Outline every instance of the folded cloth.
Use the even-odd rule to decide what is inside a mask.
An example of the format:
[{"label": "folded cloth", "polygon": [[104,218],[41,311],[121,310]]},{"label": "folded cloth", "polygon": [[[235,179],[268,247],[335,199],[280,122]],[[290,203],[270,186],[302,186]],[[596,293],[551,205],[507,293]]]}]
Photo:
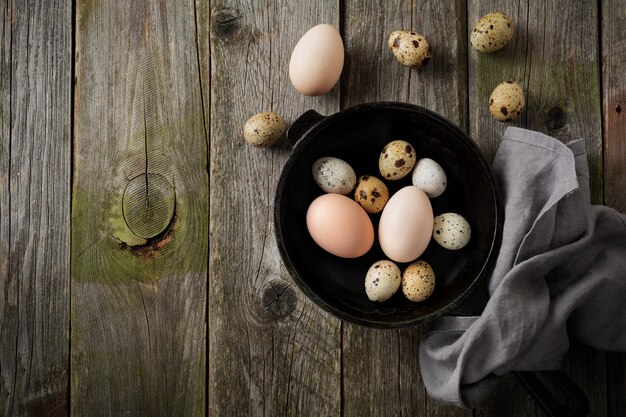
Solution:
[{"label": "folded cloth", "polygon": [[493,167],[505,208],[505,218],[502,244],[495,268],[489,280],[489,301],[480,317],[444,317],[435,322],[420,344],[420,363],[423,379],[428,392],[434,398],[466,408],[473,408],[490,392],[500,376],[512,370],[537,370],[558,369],[571,337],[598,349],[626,351],[626,216],[608,207],[590,205],[587,164],[584,141],[580,140],[565,144],[543,134],[518,128],[508,128],[496,156]]}]

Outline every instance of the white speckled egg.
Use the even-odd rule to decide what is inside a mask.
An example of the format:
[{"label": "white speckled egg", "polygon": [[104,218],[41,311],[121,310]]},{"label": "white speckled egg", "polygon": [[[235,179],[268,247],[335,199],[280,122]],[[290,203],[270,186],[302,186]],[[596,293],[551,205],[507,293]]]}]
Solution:
[{"label": "white speckled egg", "polygon": [[356,184],[356,175],[352,167],[346,162],[338,158],[332,157],[322,157],[314,162],[312,172],[315,181],[322,190],[327,193],[335,193],[345,195],[349,194]]},{"label": "white speckled egg", "polygon": [[406,298],[415,302],[420,302],[425,300],[431,296],[435,287],[435,275],[431,266],[426,262],[422,260],[419,260],[412,263],[407,267],[402,276],[402,291]]},{"label": "white speckled egg", "polygon": [[412,145],[405,141],[401,140],[396,140],[387,144],[382,150],[379,159],[379,169],[383,178],[389,180],[398,180],[410,173],[414,166],[416,161],[416,152]]},{"label": "white speckled egg", "polygon": [[514,34],[514,25],[512,19],[504,13],[498,12],[493,12],[486,15],[481,18],[473,29],[470,35],[470,44],[476,50],[483,53],[488,53],[496,51],[505,46],[512,38]]},{"label": "white speckled egg", "polygon": [[387,41],[388,46],[396,58],[402,65],[414,68],[419,68],[427,64],[431,58],[432,54],[431,46],[425,36],[417,32],[405,31],[394,31],[389,34]]},{"label": "white speckled egg", "polygon": [[507,81],[498,85],[491,94],[489,104],[489,110],[492,116],[496,119],[503,122],[516,119],[523,110],[525,105],[525,98],[523,89],[519,84],[513,81]]},{"label": "white speckled egg", "polygon": [[255,147],[264,148],[274,145],[282,136],[286,128],[285,120],[279,115],[273,112],[263,112],[254,115],[248,119],[244,126],[244,137],[247,143]]},{"label": "white speckled egg", "polygon": [[435,198],[441,195],[445,191],[447,184],[447,179],[444,169],[436,162],[429,158],[422,158],[417,163],[412,175],[412,183],[426,193],[429,198]]},{"label": "white speckled egg", "polygon": [[400,286],[401,282],[401,271],[395,263],[387,260],[382,260],[373,264],[369,269],[366,275],[365,282],[365,289],[368,297],[371,301],[384,302],[393,296]]},{"label": "white speckled egg", "polygon": [[436,242],[443,247],[450,250],[457,250],[466,246],[469,242],[471,238],[471,228],[467,220],[459,214],[453,213],[444,213],[434,218],[434,223],[433,236]]}]

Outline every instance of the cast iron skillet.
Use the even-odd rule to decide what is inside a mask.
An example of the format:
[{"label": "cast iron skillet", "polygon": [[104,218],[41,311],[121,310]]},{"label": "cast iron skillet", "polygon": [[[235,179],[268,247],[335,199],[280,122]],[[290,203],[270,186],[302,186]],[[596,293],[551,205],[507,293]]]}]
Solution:
[{"label": "cast iron skillet", "polygon": [[[393,328],[410,326],[436,318],[458,306],[489,274],[497,256],[502,234],[503,212],[494,179],[489,167],[472,140],[454,125],[440,116],[421,107],[400,103],[373,103],[356,106],[328,117],[309,111],[294,123],[287,136],[295,145],[283,169],[276,193],[275,220],[278,245],[285,264],[295,282],[305,294],[321,307],[342,319],[370,327]],[[315,160],[323,156],[335,156],[348,162],[358,175],[380,176],[378,169],[378,157],[382,148],[393,139],[402,139],[413,145],[419,158],[427,156],[438,162],[447,173],[448,185],[443,195],[430,201],[435,215],[451,211],[462,214],[472,226],[472,238],[468,246],[458,251],[448,251],[432,241],[421,258],[429,262],[435,271],[437,279],[435,293],[424,303],[415,303],[407,300],[400,292],[385,303],[372,302],[366,296],[363,280],[368,269],[374,262],[386,258],[377,243],[366,255],[355,259],[344,259],[331,255],[316,245],[307,231],[305,219],[308,206],[322,191],[313,180],[311,168]],[[386,182],[391,194],[412,182],[409,175],[402,180]],[[376,231],[380,214],[372,217]],[[408,264],[398,264],[402,270]]]},{"label": "cast iron skillet", "polygon": [[[286,134],[293,148],[281,174],[275,197],[275,229],[279,251],[286,267],[297,286],[316,304],[341,319],[369,327],[384,328],[399,328],[427,322],[446,314],[458,315],[479,314],[486,302],[486,279],[492,270],[500,247],[504,215],[495,180],[489,166],[473,141],[455,125],[439,115],[419,106],[394,102],[382,102],[358,105],[327,117],[310,110],[297,119]],[[370,302],[365,293],[363,280],[368,268],[377,260],[386,259],[377,243],[366,255],[355,259],[342,259],[329,254],[316,245],[307,231],[305,219],[308,206],[322,192],[313,180],[311,169],[314,161],[323,156],[334,156],[347,161],[358,175],[371,175],[379,177],[378,156],[386,143],[400,138],[412,144],[419,158],[430,157],[439,163],[447,173],[448,185],[444,194],[430,201],[435,215],[451,211],[462,214],[472,226],[472,238],[468,246],[458,251],[445,250],[432,241],[421,257],[432,265],[437,277],[436,290],[424,303],[413,303],[404,298],[400,291],[385,303]],[[544,372],[565,394],[569,403],[561,406],[532,373],[516,373],[549,416],[583,416],[587,414],[588,402],[583,392],[559,371]],[[409,175],[402,180],[386,183],[391,194],[412,182]],[[376,231],[380,215],[373,215],[372,220]],[[398,264],[402,270],[408,264]]]}]

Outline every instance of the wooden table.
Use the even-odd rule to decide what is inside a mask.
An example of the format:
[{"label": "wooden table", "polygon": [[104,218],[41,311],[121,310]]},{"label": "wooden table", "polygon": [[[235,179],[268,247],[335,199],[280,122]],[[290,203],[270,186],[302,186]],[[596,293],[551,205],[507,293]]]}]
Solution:
[{"label": "wooden table", "polygon": [[[376,331],[341,322],[315,306],[293,285],[279,259],[273,233],[273,193],[289,148],[284,141],[270,150],[247,147],[241,134],[244,121],[255,112],[274,110],[291,121],[310,107],[326,115],[363,101],[396,100],[420,104],[443,114],[468,132],[491,159],[507,125],[522,126],[546,132],[562,140],[585,138],[588,150],[593,201],[626,210],[626,0],[361,1],[267,0],[263,1],[181,0],[172,1],[8,0],[0,3],[0,416],[227,416],[538,416],[542,414],[512,378],[505,378],[497,392],[475,411],[465,411],[442,405],[427,397],[419,375],[417,353],[422,329]],[[298,95],[288,81],[287,70],[291,49],[306,30],[322,21],[340,27],[348,56],[339,86],[323,97],[311,98]],[[574,345],[564,360],[564,368],[590,397],[592,416],[626,416],[626,356]],[[506,11],[518,25],[513,41],[501,52],[480,56],[468,46],[468,32],[481,15],[494,10]],[[427,67],[418,71],[400,67],[385,46],[386,34],[400,28],[417,30],[430,38],[434,55]],[[526,90],[528,106],[520,119],[508,125],[492,120],[487,111],[487,97],[498,82],[516,78]]]}]

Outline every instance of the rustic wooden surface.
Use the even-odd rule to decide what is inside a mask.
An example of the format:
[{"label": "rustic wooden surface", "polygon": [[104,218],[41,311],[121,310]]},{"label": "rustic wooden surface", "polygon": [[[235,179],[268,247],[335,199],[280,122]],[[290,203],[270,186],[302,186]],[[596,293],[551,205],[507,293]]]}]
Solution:
[{"label": "rustic wooden surface", "polygon": [[602,11],[602,84],[603,88],[602,95],[603,100],[604,130],[604,203],[621,211],[626,211],[626,156],[626,72],[624,68],[626,61],[626,2],[618,0],[610,0],[603,3]]},{"label": "rustic wooden surface", "polygon": [[[602,49],[602,98],[604,154],[604,203],[626,213],[626,72],[623,67],[626,62],[626,2],[619,0],[610,0],[603,2],[601,11],[602,15],[601,41]],[[626,416],[626,353],[607,353],[608,402],[607,411],[610,416]]]},{"label": "rustic wooden surface", "polygon": [[[437,111],[468,131],[491,160],[506,126],[490,118],[486,105],[490,92],[501,80],[516,79],[527,91],[527,108],[515,125],[543,131],[565,141],[583,137],[588,147],[593,200],[626,212],[626,1],[452,0],[437,2],[402,0],[386,2],[339,1],[135,0],[126,2],[8,0],[0,3],[0,409],[2,416],[286,415],[337,416],[539,416],[543,415],[513,377],[506,377],[491,397],[475,410],[463,411],[429,399],[419,375],[417,352],[422,329],[370,330],[339,321],[313,305],[293,284],[279,259],[273,231],[273,191],[290,147],[283,141],[268,151],[249,148],[240,135],[242,123],[255,112],[272,110],[284,115],[289,124],[310,107],[325,115],[365,101],[397,100],[420,104]],[[301,35],[318,22],[339,27],[348,53],[340,84],[324,97],[300,97],[289,83],[286,70],[291,50]],[[575,344],[564,360],[564,369],[588,393],[592,416],[620,417],[626,414],[626,354],[601,352]],[[479,17],[496,9],[511,15],[518,26],[512,43],[495,54],[479,55],[468,47],[467,34]],[[411,28],[430,37],[434,56],[426,68],[415,72],[399,65],[384,45],[388,32]]]},{"label": "rustic wooden surface", "polygon": [[194,3],[187,1],[150,2],[140,1],[117,3],[79,1],[76,6],[76,58],[72,232],[71,312],[71,416],[169,415],[191,416],[204,414],[206,407],[206,325],[205,320],[208,254],[208,209],[207,130],[203,108],[196,37]]},{"label": "rustic wooden surface", "polygon": [[68,366],[70,237],[71,117],[71,71],[72,8],[69,2],[7,1],[0,5],[0,256],[0,413],[5,416],[66,415],[68,408],[67,398]]},{"label": "rustic wooden surface", "polygon": [[323,21],[338,26],[340,11],[336,2],[313,2],[302,0],[270,2],[213,2],[211,13],[211,67],[210,230],[211,242],[209,292],[209,410],[211,415],[299,415],[303,416],[338,415],[341,409],[340,322],[316,307],[299,292],[289,278],[279,258],[273,232],[273,194],[281,168],[289,152],[287,143],[265,150],[254,149],[246,145],[241,133],[242,122],[260,109],[279,112],[290,122],[307,109],[314,108],[325,114],[339,111],[339,94],[337,90],[323,97],[311,98],[300,96],[290,84],[286,71],[292,47],[302,34],[302,29]]}]

